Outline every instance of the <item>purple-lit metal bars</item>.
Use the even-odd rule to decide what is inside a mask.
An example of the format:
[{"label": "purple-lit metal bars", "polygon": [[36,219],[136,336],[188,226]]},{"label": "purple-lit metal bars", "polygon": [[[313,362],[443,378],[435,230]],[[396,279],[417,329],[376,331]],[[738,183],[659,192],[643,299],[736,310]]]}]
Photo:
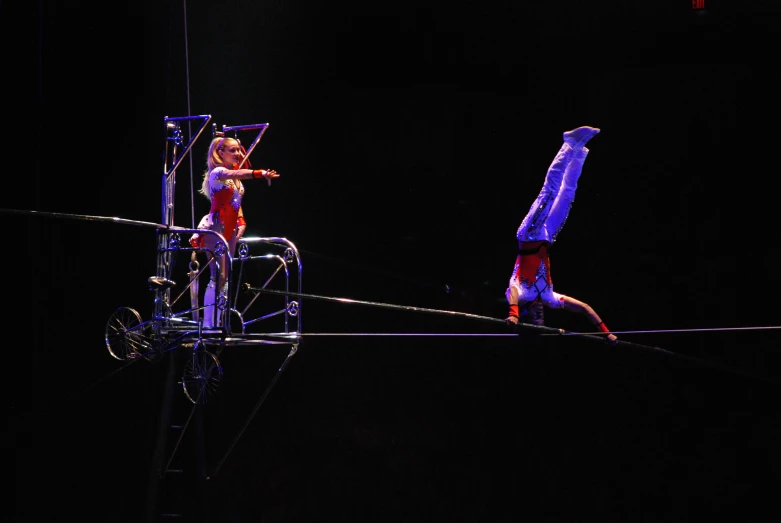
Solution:
[{"label": "purple-lit metal bars", "polygon": [[259,130],[259,132],[246,152],[246,155],[238,167],[242,169],[246,161],[247,162],[249,157],[259,142],[269,125],[268,123],[261,123],[263,124],[258,124],[235,126],[223,126],[223,133],[243,131]]}]

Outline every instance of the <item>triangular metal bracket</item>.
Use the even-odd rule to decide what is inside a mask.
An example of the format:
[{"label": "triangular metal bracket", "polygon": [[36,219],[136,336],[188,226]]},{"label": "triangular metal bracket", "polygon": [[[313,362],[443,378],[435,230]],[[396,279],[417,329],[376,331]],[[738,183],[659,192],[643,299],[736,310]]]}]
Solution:
[{"label": "triangular metal bracket", "polygon": [[230,132],[258,130],[258,133],[251,145],[247,150],[244,158],[238,168],[243,168],[244,165],[248,160],[252,152],[257,145],[270,124],[268,123],[259,123],[261,124],[256,124],[236,126],[227,126],[223,125],[223,136]]},{"label": "triangular metal bracket", "polygon": [[181,146],[181,129],[180,122],[186,121],[201,120],[200,126],[195,134],[191,136],[183,152],[174,161],[173,166],[167,167],[168,158],[165,159],[166,165],[164,169],[166,178],[168,178],[177,168],[190,151],[194,143],[200,136],[211,119],[211,115],[196,115],[198,116],[176,117],[165,117],[164,120],[166,132],[166,140],[174,141],[176,146]]}]

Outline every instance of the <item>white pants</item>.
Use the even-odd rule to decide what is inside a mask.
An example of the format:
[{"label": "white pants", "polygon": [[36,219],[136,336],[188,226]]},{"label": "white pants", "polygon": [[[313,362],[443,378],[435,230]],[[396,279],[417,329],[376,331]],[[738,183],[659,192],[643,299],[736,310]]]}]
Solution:
[{"label": "white pants", "polygon": [[570,209],[574,201],[577,185],[588,151],[586,147],[576,150],[566,143],[561,147],[550,166],[547,172],[544,184],[538,196],[519,227],[517,234],[518,241],[534,241],[543,240],[553,243],[566,220]]}]

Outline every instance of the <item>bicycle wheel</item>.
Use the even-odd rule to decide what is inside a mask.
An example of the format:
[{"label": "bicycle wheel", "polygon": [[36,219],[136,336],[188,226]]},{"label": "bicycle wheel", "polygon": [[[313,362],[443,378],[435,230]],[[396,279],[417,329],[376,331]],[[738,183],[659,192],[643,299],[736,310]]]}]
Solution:
[{"label": "bicycle wheel", "polygon": [[142,321],[138,312],[131,308],[125,307],[119,307],[111,314],[107,323],[105,337],[107,347],[111,356],[122,361],[137,358],[149,351],[149,345],[143,333]]},{"label": "bicycle wheel", "polygon": [[198,350],[196,347],[185,363],[182,380],[182,384],[185,394],[190,401],[195,404],[204,404],[212,400],[221,381],[223,373],[221,365],[216,356],[209,352],[204,350]]}]

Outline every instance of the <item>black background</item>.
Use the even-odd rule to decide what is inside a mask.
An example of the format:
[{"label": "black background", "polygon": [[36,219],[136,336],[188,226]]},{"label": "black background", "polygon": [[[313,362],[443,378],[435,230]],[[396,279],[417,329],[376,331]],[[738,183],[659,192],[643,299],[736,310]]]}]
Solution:
[{"label": "black background", "polygon": [[[249,235],[288,237],[301,250],[306,293],[504,318],[503,295],[516,253],[515,234],[567,129],[587,124],[603,129],[591,143],[575,205],[551,255],[556,290],[590,303],[613,330],[626,340],[692,358],[568,338],[464,337],[308,337],[211,481],[204,505],[193,489],[166,499],[167,508],[212,521],[577,521],[596,518],[606,521],[778,521],[781,512],[773,501],[781,472],[777,311],[779,245],[776,224],[778,158],[776,55],[780,12],[773,2],[708,1],[704,12],[679,2],[441,2],[347,3],[232,0],[206,4],[39,2],[19,14],[3,3],[6,103],[4,208],[160,222],[165,117],[208,114],[218,126],[271,123],[251,161],[282,174],[272,187],[248,181],[244,205]],[[9,414],[4,445],[13,451],[17,521],[142,521],[166,366],[142,361],[123,367],[105,349],[105,324],[115,308],[127,305],[149,319],[153,303],[145,280],[156,271],[155,229],[105,222],[4,212],[5,348]],[[287,353],[287,347],[244,347],[220,355],[225,374],[219,399],[204,410],[207,468],[212,471],[242,428]],[[305,305],[304,333],[508,333],[500,323],[312,300]],[[189,200],[190,179],[200,182],[211,129],[207,129],[177,173],[176,225],[192,227],[209,208],[203,196]],[[578,332],[590,328],[583,318],[549,310],[546,324]],[[193,442],[186,439],[182,468],[191,471]]]}]

